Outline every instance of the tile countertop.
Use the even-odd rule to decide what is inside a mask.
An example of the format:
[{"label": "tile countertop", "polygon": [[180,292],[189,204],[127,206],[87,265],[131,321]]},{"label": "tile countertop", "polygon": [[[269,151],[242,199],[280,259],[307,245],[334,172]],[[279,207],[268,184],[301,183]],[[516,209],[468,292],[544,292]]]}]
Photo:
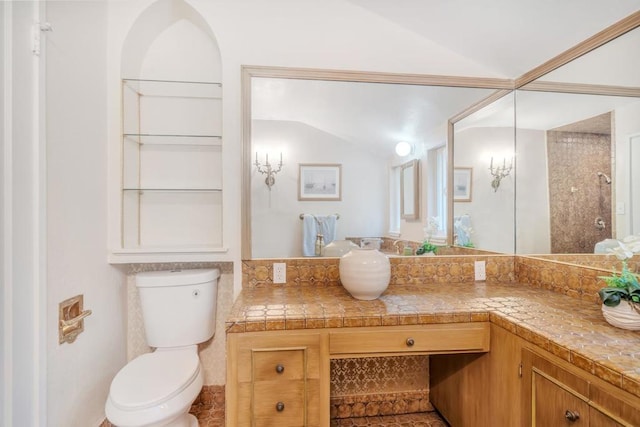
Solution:
[{"label": "tile countertop", "polygon": [[243,289],[231,310],[226,323],[227,333],[260,331],[374,326],[413,325],[438,323],[490,321],[516,334],[524,339],[633,394],[640,397],[640,332],[627,331],[610,326],[603,318],[599,306],[557,293],[524,285],[489,284],[478,282],[474,284],[456,284],[444,286],[439,284],[409,285],[392,284],[378,300],[362,301],[352,298],[342,286],[275,285]]}]

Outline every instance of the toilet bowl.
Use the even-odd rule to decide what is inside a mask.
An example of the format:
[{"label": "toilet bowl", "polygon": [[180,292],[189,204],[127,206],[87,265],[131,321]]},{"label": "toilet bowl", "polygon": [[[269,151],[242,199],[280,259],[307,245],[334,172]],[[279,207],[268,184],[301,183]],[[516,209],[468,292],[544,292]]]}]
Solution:
[{"label": "toilet bowl", "polygon": [[157,349],[153,352],[138,356],[121,369],[112,381],[105,407],[107,419],[117,427],[198,427],[197,419],[188,411],[200,392],[204,383],[203,373],[198,354],[198,343],[205,342],[214,336],[215,323],[218,269],[138,273],[135,283],[139,291],[147,344]]},{"label": "toilet bowl", "polygon": [[191,405],[198,395],[203,385],[203,375],[197,352],[197,345],[182,348],[162,349],[139,356],[124,367],[116,376],[112,382],[108,399],[105,408],[107,417],[111,423],[119,427],[198,427],[197,419],[188,413]]}]

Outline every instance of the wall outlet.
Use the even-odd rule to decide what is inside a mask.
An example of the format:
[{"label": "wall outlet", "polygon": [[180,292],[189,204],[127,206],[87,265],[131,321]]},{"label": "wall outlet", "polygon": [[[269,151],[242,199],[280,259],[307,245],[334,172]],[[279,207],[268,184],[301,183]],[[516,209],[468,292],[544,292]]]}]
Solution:
[{"label": "wall outlet", "polygon": [[482,281],[486,280],[486,265],[485,261],[475,261],[474,266],[475,276],[475,280],[478,281]]},{"label": "wall outlet", "polygon": [[286,263],[274,263],[273,266],[273,283],[275,284],[286,283]]}]

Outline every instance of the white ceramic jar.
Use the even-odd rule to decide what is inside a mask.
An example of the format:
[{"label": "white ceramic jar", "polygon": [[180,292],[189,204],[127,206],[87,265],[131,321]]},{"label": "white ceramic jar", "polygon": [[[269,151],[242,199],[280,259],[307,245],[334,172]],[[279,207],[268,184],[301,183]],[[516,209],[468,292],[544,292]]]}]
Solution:
[{"label": "white ceramic jar", "polygon": [[328,257],[340,257],[344,255],[354,248],[359,248],[356,244],[349,240],[335,240],[330,243],[326,245],[324,249],[323,256]]},{"label": "white ceramic jar", "polygon": [[378,298],[387,288],[389,284],[391,275],[389,258],[376,249],[368,248],[353,248],[351,251],[340,258],[339,267],[340,280],[345,288],[354,298],[362,300],[372,300]]}]

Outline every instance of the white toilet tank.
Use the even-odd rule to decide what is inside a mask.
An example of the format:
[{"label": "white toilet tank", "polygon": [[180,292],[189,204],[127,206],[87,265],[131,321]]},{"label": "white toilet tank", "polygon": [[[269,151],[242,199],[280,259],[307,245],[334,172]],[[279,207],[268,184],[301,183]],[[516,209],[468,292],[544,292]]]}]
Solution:
[{"label": "white toilet tank", "polygon": [[136,277],[136,285],[139,292],[147,342],[150,347],[177,347],[197,344],[208,340],[214,335],[216,319],[217,286],[220,273],[218,269],[196,269],[192,270],[160,271],[138,273]]}]

